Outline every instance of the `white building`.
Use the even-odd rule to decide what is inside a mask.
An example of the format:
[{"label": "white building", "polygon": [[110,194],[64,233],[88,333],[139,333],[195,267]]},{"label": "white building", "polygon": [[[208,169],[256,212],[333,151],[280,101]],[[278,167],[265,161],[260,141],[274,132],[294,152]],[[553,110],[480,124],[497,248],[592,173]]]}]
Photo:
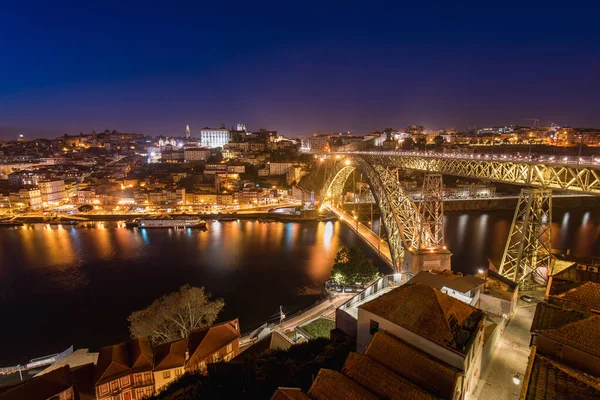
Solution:
[{"label": "white building", "polygon": [[481,369],[485,316],[481,311],[430,286],[418,283],[412,284],[408,283],[358,307],[357,344],[357,352],[365,352],[375,333],[384,331],[400,339],[421,351],[463,372],[462,381],[458,386],[461,395],[456,398],[467,399],[473,392],[481,374]]},{"label": "white building", "polygon": [[201,130],[201,145],[204,147],[212,147],[210,148],[222,147],[230,141],[230,134],[229,130],[223,127],[221,128],[212,128],[206,127]]}]

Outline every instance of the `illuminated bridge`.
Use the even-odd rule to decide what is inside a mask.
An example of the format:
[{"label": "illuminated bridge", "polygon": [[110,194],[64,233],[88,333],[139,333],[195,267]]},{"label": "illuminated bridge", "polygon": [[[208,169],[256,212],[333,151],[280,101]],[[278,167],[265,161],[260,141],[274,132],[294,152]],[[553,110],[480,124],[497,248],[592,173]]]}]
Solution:
[{"label": "illuminated bridge", "polygon": [[[442,154],[419,152],[380,152],[358,151],[354,152],[325,153],[315,155],[326,169],[324,186],[321,192],[321,207],[329,207],[339,215],[343,211],[348,192],[352,192],[352,202],[355,207],[364,202],[360,194],[361,187],[366,186],[371,195],[371,200],[379,210],[380,224],[386,237],[386,258],[396,272],[417,272],[422,269],[449,269],[451,253],[444,246],[442,174],[481,179],[523,186],[499,270],[501,274],[517,282],[528,280],[543,281],[555,261],[551,254],[551,228],[552,190],[600,195],[600,160],[579,158],[575,160],[567,158],[537,158],[502,155]],[[421,191],[421,201],[415,202],[407,192],[400,179],[400,170],[415,170],[424,172],[425,176]],[[379,242],[381,238],[373,239],[373,232],[361,234],[367,230],[361,229],[358,214],[353,211],[354,215],[347,214],[343,220],[351,224],[356,220],[355,230],[370,244]],[[355,186],[350,190],[344,190],[351,184]]]}]

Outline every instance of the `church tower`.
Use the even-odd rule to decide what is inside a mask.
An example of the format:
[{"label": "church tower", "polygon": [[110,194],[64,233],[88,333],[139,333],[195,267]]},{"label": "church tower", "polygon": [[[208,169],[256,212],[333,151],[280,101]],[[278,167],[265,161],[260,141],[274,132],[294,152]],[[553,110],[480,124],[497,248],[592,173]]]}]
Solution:
[{"label": "church tower", "polygon": [[191,137],[190,126],[188,125],[190,124],[186,125],[186,134],[185,136],[188,140]]}]

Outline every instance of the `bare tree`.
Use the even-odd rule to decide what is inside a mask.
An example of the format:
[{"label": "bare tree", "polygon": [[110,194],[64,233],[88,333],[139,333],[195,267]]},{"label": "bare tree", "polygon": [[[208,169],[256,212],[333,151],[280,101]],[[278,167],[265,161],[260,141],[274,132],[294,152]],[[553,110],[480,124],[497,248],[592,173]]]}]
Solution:
[{"label": "bare tree", "polygon": [[156,344],[187,337],[191,330],[210,325],[214,322],[225,304],[223,299],[210,300],[210,294],[206,293],[204,288],[192,287],[184,284],[179,291],[163,296],[144,309],[133,312],[128,318],[130,325],[130,333],[133,338],[144,336],[150,337],[151,341]]}]

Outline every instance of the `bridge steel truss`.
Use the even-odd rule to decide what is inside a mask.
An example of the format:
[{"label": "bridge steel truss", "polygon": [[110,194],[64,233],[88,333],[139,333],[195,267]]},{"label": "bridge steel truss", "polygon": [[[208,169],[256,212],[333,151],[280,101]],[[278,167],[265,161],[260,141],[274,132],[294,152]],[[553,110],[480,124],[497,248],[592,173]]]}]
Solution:
[{"label": "bridge steel truss", "polygon": [[[370,163],[361,156],[353,156],[349,155],[343,160],[332,159],[328,162],[333,163],[333,167],[326,181],[320,200],[339,201],[343,195],[343,190],[347,180],[357,168],[360,171],[370,188],[381,215],[381,221],[387,233],[387,237],[394,269],[399,273],[402,269],[405,248],[411,251],[422,249],[434,250],[440,248],[443,244],[443,205],[435,204],[438,195],[433,196],[427,191],[428,203],[420,208],[414,202],[397,178],[397,168]],[[435,187],[441,186],[441,175],[437,175],[424,183],[424,189],[431,190]],[[435,221],[424,220],[421,212],[426,212],[428,217],[435,216]]]},{"label": "bridge steel truss", "polygon": [[505,248],[499,270],[500,274],[516,282],[524,282],[534,280],[538,282],[546,281],[554,258],[551,253],[552,198],[551,190],[533,189],[522,189]]},{"label": "bridge steel truss", "polygon": [[358,152],[368,162],[372,164],[391,166],[407,169],[411,169],[458,176],[483,179],[506,183],[522,185],[535,188],[579,192],[600,195],[600,170],[581,165],[559,165],[495,160],[460,158],[451,158],[428,156]]}]

